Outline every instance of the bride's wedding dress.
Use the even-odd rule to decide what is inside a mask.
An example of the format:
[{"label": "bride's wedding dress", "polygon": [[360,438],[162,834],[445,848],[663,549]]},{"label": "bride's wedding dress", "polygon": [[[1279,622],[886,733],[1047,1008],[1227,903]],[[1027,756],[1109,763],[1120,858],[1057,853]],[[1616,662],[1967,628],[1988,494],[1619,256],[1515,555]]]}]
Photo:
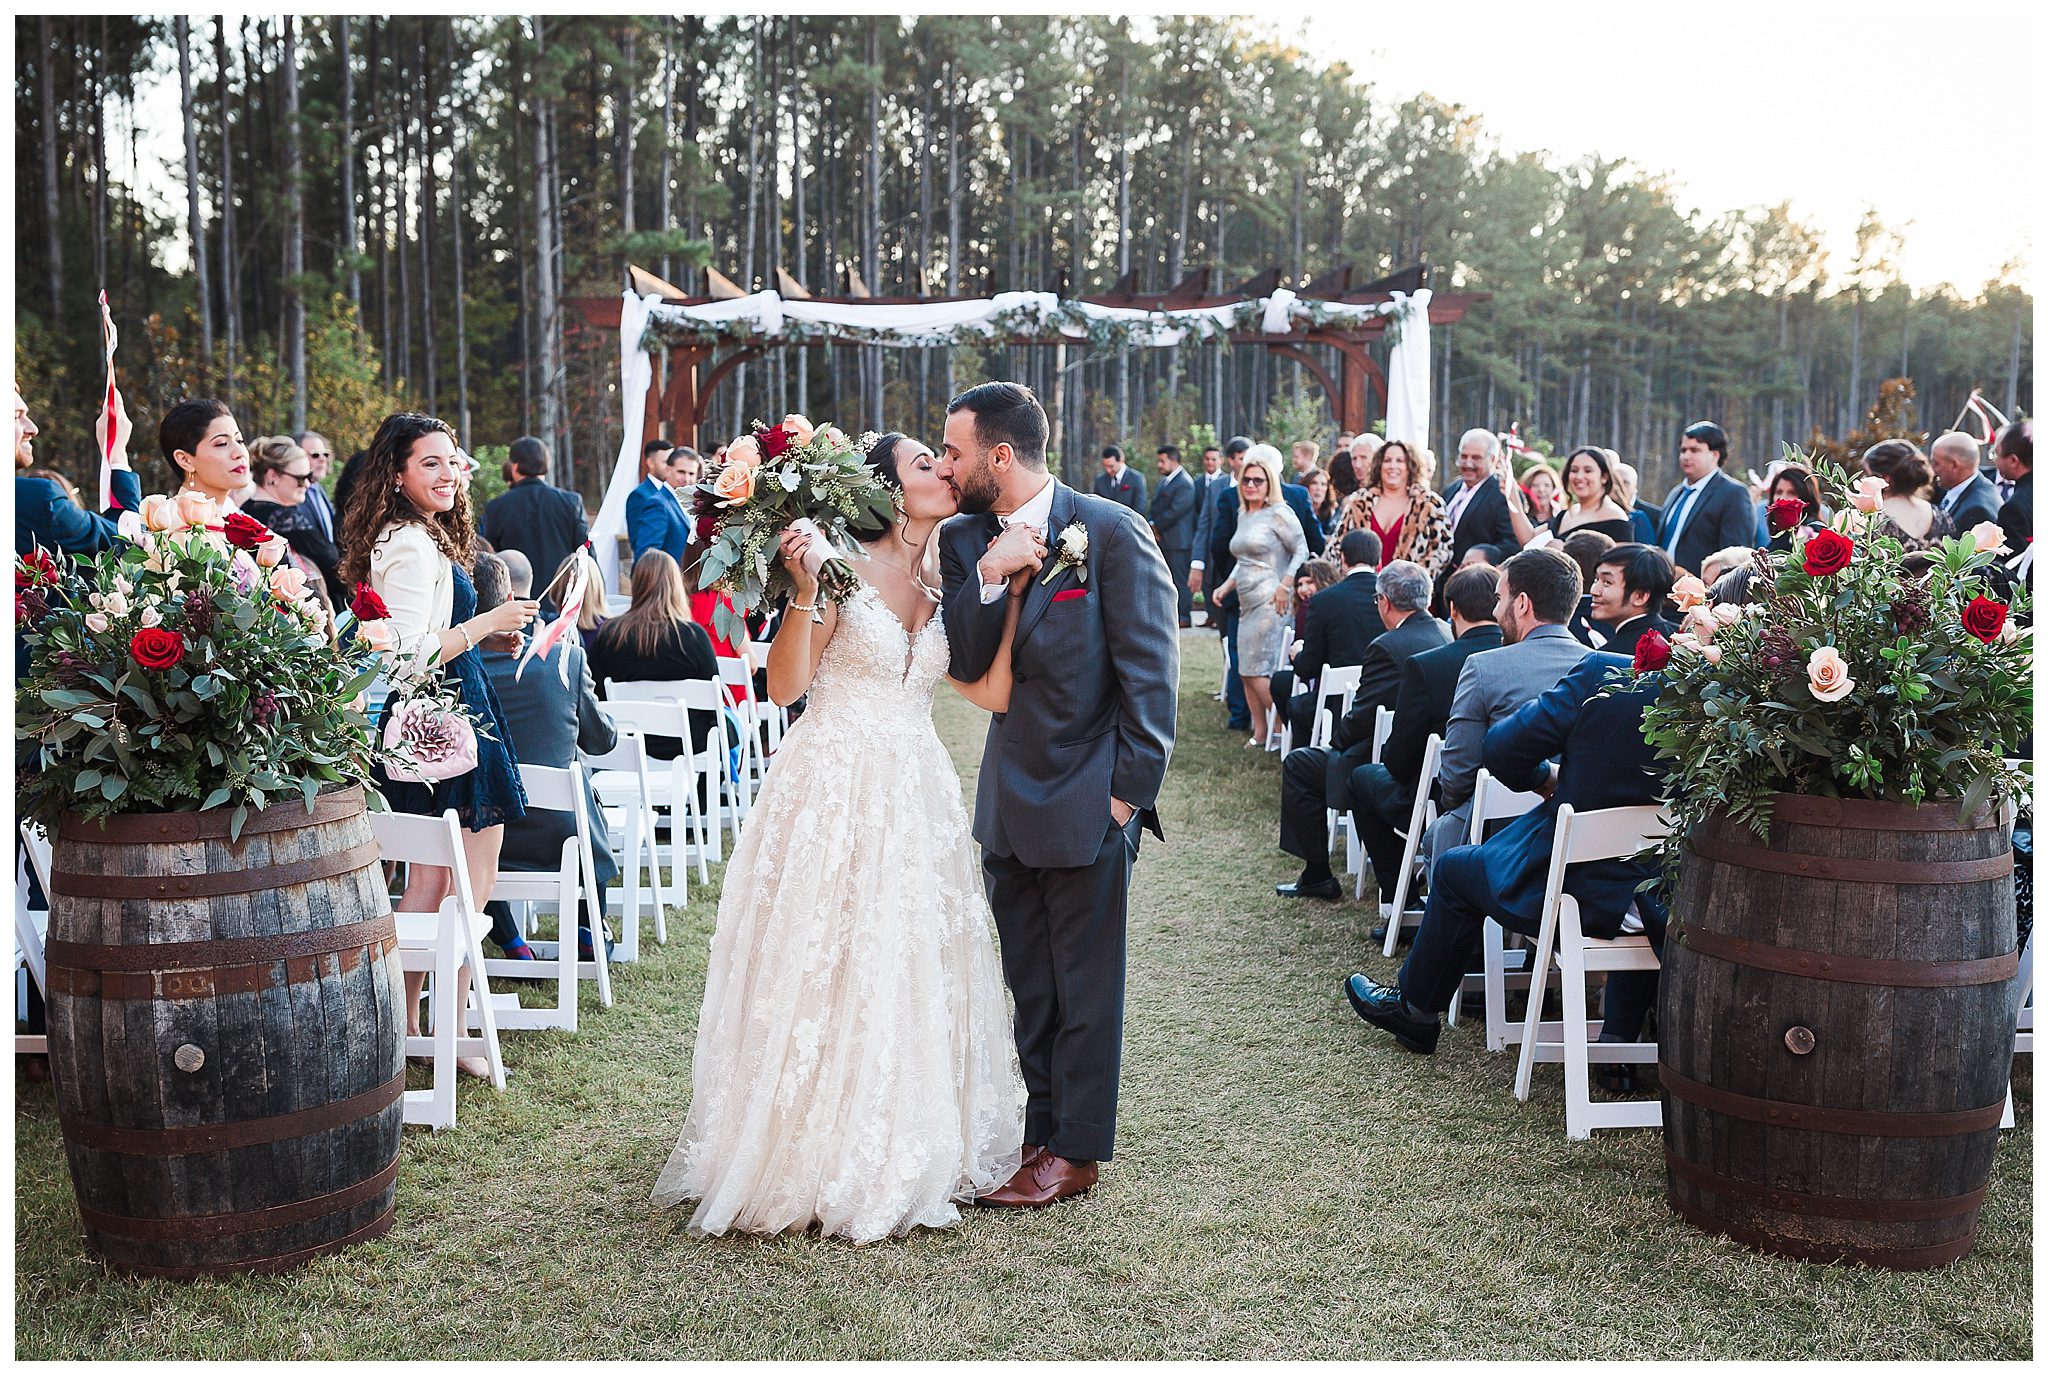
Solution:
[{"label": "bride's wedding dress", "polygon": [[701,1200],[688,1226],[696,1233],[779,1232],[817,1222],[824,1232],[861,1242],[959,1221],[958,1202],[1001,1185],[1019,1166],[1025,1098],[988,907],[956,773],[931,721],[931,700],[948,666],[947,638],[937,613],[912,637],[875,590],[864,585],[841,608],[837,627],[820,660],[804,713],[785,736],[729,862],[712,945],[693,1065],[694,1094],[684,1131],[653,1192],[656,1204]]}]

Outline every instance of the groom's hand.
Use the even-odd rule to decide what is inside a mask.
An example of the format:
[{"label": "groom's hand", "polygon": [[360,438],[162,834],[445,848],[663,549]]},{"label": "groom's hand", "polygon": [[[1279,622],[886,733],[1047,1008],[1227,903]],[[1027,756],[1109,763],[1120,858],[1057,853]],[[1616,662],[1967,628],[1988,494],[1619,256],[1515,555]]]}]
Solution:
[{"label": "groom's hand", "polygon": [[1026,526],[1019,525],[1006,528],[990,545],[978,564],[979,574],[984,587],[1002,582],[1021,572],[1035,574],[1042,566],[1045,550],[1043,538]]},{"label": "groom's hand", "polygon": [[1137,810],[1129,804],[1112,796],[1111,801],[1112,816],[1118,827],[1127,826]]}]

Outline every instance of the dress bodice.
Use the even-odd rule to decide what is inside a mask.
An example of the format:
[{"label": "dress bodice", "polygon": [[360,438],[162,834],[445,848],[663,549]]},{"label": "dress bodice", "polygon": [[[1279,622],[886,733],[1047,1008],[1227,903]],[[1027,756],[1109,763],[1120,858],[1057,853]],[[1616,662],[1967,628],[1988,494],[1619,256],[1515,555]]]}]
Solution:
[{"label": "dress bodice", "polygon": [[830,718],[912,720],[930,729],[929,705],[949,665],[948,643],[938,610],[912,635],[873,587],[865,583],[839,607],[837,628],[823,652],[808,692],[807,720],[815,710]]}]

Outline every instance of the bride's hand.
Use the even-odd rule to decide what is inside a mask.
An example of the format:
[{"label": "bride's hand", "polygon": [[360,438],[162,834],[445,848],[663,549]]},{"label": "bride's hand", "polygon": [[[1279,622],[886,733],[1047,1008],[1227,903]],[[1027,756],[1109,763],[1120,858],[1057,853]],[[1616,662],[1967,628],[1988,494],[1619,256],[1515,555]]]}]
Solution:
[{"label": "bride's hand", "polygon": [[779,543],[781,561],[789,572],[797,594],[797,600],[807,603],[816,603],[819,586],[817,578],[805,565],[804,558],[811,545],[811,538],[808,533],[789,528],[782,532]]}]

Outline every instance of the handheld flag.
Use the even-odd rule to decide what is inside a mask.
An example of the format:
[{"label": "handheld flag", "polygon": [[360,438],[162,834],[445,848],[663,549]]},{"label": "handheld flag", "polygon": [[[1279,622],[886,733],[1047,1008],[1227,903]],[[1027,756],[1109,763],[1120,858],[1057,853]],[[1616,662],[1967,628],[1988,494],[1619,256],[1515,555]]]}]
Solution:
[{"label": "handheld flag", "polygon": [[[577,623],[586,592],[586,580],[583,562],[579,560],[569,566],[568,585],[561,602],[559,615],[531,637],[526,651],[515,671],[515,682],[522,678],[526,666],[536,657],[545,659]],[[558,667],[563,685],[568,685],[569,654],[563,652]]]},{"label": "handheld flag", "polygon": [[106,372],[103,406],[105,437],[102,446],[99,482],[99,510],[119,509],[114,498],[111,479],[117,422],[117,401],[113,360],[117,344],[117,331],[112,319],[107,293],[102,289],[98,296],[103,338],[103,348]]}]

